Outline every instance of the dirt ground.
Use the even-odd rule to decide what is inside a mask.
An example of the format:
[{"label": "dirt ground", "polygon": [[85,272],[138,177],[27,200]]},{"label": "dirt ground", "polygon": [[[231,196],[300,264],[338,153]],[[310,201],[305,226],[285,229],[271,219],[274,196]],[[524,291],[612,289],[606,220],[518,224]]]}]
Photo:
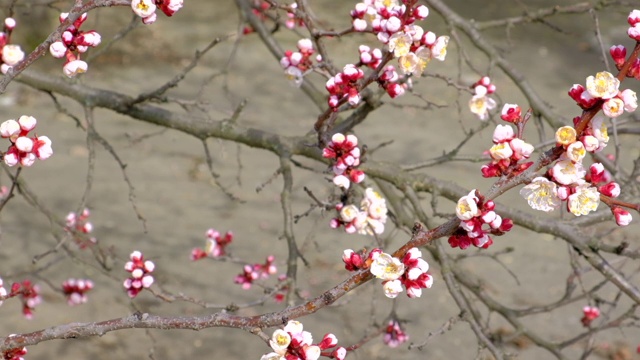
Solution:
[{"label": "dirt ground", "polygon": [[[17,195],[1,213],[0,276],[8,283],[28,276],[41,285],[44,299],[31,321],[22,318],[19,301],[9,300],[0,308],[0,335],[28,332],[59,324],[105,320],[139,311],[168,315],[198,315],[212,312],[186,302],[164,303],[146,292],[131,302],[120,285],[126,274],[121,268],[131,250],[140,250],[156,263],[156,284],[166,290],[221,304],[249,302],[261,296],[259,286],[245,292],[232,279],[242,269],[236,264],[209,261],[189,262],[190,249],[203,245],[207,228],[235,232],[232,254],[249,262],[261,262],[269,254],[275,254],[280,272],[285,270],[286,244],[282,238],[281,179],[269,180],[280,164],[273,154],[218,140],[208,140],[221,183],[243,202],[232,201],[210,179],[201,142],[176,131],[162,129],[103,110],[96,111],[96,130],[116,149],[135,188],[135,205],[147,221],[139,221],[129,199],[129,190],[117,162],[98,145],[92,189],[87,202],[98,241],[115,252],[114,270],[108,276],[60,251],[33,263],[32,258],[56,246],[49,221]],[[232,40],[218,45],[170,96],[188,102],[199,100],[212,120],[229,116],[240,101],[248,100],[239,122],[283,134],[298,135],[309,131],[319,112],[312,103],[286,81],[278,65],[255,35],[236,45]],[[204,47],[212,38],[237,31],[239,16],[232,1],[185,0],[185,7],[171,19],[160,16],[156,24],[140,28],[95,61],[80,82],[133,95],[157,88],[181,70],[196,50]],[[539,23],[487,31],[488,36],[556,111],[568,118],[580,114],[566,93],[570,86],[603,69],[598,44],[593,35],[593,18],[588,14],[554,17],[547,25]],[[202,331],[119,330],[98,338],[47,342],[29,348],[28,360],[60,358],[85,359],[258,359],[270,349],[256,337],[235,329],[210,329]],[[377,160],[416,163],[451,150],[462,136],[462,129],[478,126],[478,120],[466,110],[466,101],[438,79],[422,78],[415,87],[435,105],[428,109],[387,106],[375,112],[357,134],[370,148],[393,139],[393,143],[374,154]],[[69,117],[56,111],[48,95],[15,83],[0,98],[3,120],[29,114],[39,119],[38,132],[53,139],[55,156],[23,172],[26,182],[42,203],[61,218],[78,207],[85,189],[88,160],[86,136]],[[516,278],[493,261],[483,258],[470,259],[466,266],[484,277],[491,292],[508,304],[522,307],[546,303],[562,295],[569,270],[567,244],[548,236],[517,229],[495,242],[494,252],[512,246],[515,250],[501,258]],[[331,215],[315,212],[295,225],[295,234],[311,266],[301,268],[300,285],[307,295],[314,296],[348,277],[339,258],[343,249],[369,246],[370,237],[348,236],[327,226]],[[380,321],[390,310],[393,302],[381,296],[378,282],[360,288],[331,307],[302,320],[318,339],[326,332],[334,332],[342,345],[357,342],[375,314]],[[354,359],[473,359],[478,345],[468,325],[460,322],[443,335],[435,337],[424,350],[389,349],[380,341],[374,340],[347,358]],[[435,285],[419,299],[398,298],[396,308],[399,317],[408,320],[407,329],[412,341],[419,342],[459,312],[434,266]],[[456,1],[447,4],[462,15],[481,21],[522,14],[524,3],[530,9],[573,1]],[[555,341],[581,330],[582,303],[574,303],[557,311],[525,319],[530,327]],[[315,171],[295,169],[294,213],[303,214],[311,202],[302,187],[309,187],[321,199],[333,192],[322,165],[300,160]],[[479,163],[455,162],[426,171],[467,188],[487,189],[491,182],[479,176]],[[90,277],[97,285],[86,305],[70,308],[55,287],[69,277]],[[339,29],[347,26],[354,2],[341,0],[309,0],[318,17]],[[87,24],[109,39],[131,20],[129,9],[113,8],[94,12]],[[626,43],[626,10],[598,13],[605,45]],[[329,49],[337,65],[352,62],[363,36],[336,41]],[[491,75],[503,101],[526,104],[512,83],[500,72]],[[628,344],[634,349],[640,342],[639,331],[615,330],[596,340]],[[491,141],[490,128],[463,148],[463,155],[479,157]],[[29,39],[42,29],[32,29],[22,7],[15,36]],[[430,63],[430,72],[458,77],[456,61]],[[546,350],[526,347],[512,350],[520,353],[519,359],[550,359]],[[435,13],[422,24],[440,35],[450,31]],[[409,236],[390,227],[385,233],[393,249],[405,242]],[[48,57],[34,67],[60,76],[61,63]],[[637,249],[638,221],[625,232],[614,231],[611,238],[628,238]],[[240,314],[251,315],[281,309],[281,305],[270,302],[260,307],[241,310]],[[464,49],[481,70],[488,68],[485,56],[469,47]],[[623,155],[627,164],[639,155],[637,138]],[[82,111],[77,104],[60,97],[63,106],[82,119]],[[295,36],[276,34],[290,50],[295,47]],[[515,191],[499,200],[525,206]],[[397,103],[423,106],[419,99],[408,94]],[[471,85],[479,76],[466,70],[459,79]],[[452,44],[448,59],[456,59],[460,49]],[[440,211],[452,212],[452,203],[441,202]],[[47,10],[38,15],[55,19],[55,11]],[[90,259],[90,255],[77,252],[80,259]],[[587,283],[599,277],[586,274]]]}]

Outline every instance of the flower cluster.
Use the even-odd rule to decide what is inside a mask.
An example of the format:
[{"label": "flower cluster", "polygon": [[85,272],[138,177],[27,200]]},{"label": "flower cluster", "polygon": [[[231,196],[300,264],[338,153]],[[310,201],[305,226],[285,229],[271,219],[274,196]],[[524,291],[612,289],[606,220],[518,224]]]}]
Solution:
[{"label": "flower cluster", "polygon": [[431,59],[445,60],[446,54],[446,49],[449,40],[448,36],[438,36],[430,31],[426,31],[420,26],[415,24],[416,21],[423,20],[429,15],[429,9],[423,5],[409,7],[405,4],[400,4],[397,0],[385,1],[366,0],[357,4],[351,12],[353,29],[357,31],[365,31],[369,27],[366,18],[371,19],[371,29],[381,43],[387,44],[389,50],[398,60],[399,66],[403,73],[420,75]]},{"label": "flower cluster", "polygon": [[97,238],[87,236],[93,231],[93,225],[88,220],[90,212],[86,207],[79,215],[74,212],[70,212],[67,216],[65,230],[71,235],[78,246],[82,249],[86,248],[97,243]]},{"label": "flower cluster", "polygon": [[[531,207],[537,210],[551,211],[560,206],[562,201],[567,201],[567,209],[576,216],[585,215],[596,210],[600,201],[600,194],[613,198],[617,197],[620,192],[620,186],[615,182],[609,181],[610,178],[601,164],[597,163],[591,165],[588,174],[582,162],[587,152],[596,152],[601,150],[606,146],[609,138],[603,116],[595,116],[580,136],[573,126],[563,126],[556,131],[555,138],[558,147],[562,147],[564,151],[559,159],[547,173],[545,177],[537,177],[519,192],[528,202]],[[623,218],[629,213],[619,208],[618,212],[622,211]],[[580,121],[577,117],[575,122]]]},{"label": "flower cluster", "polygon": [[155,264],[151,261],[144,259],[143,254],[139,251],[133,251],[130,255],[130,260],[125,264],[124,269],[131,274],[131,277],[126,279],[123,284],[129,297],[132,298],[136,297],[144,288],[148,288],[153,284],[154,280],[153,276],[151,274],[155,268]]},{"label": "flower cluster", "polygon": [[204,249],[198,248],[194,248],[191,253],[191,261],[199,260],[208,256],[213,258],[227,255],[226,254],[226,247],[232,242],[233,238],[233,234],[231,231],[227,231],[223,237],[219,232],[212,228],[207,230],[206,234],[207,238],[207,242]]},{"label": "flower cluster", "polygon": [[630,27],[627,32],[630,38],[631,38],[636,41],[640,41],[640,10],[633,10],[628,16],[627,20],[630,26]]},{"label": "flower cluster", "polygon": [[244,290],[250,289],[254,281],[261,278],[265,279],[274,274],[277,273],[277,268],[275,264],[274,265],[275,258],[273,255],[269,255],[266,260],[264,264],[248,264],[243,267],[243,272],[235,277],[234,282],[241,285]]},{"label": "flower cluster", "polygon": [[[488,164],[482,166],[481,170],[483,177],[487,178],[492,177],[499,177],[506,174],[515,175],[525,170],[534,163],[530,162],[518,164],[520,160],[529,158],[534,150],[534,146],[526,142],[515,135],[513,128],[509,125],[497,125],[493,135],[493,145],[488,152],[491,157],[492,161]],[[509,116],[516,112],[512,112]]]},{"label": "flower cluster", "polygon": [[64,281],[62,287],[63,292],[67,298],[68,305],[73,306],[83,304],[87,302],[88,300],[86,293],[93,289],[94,285],[92,281],[88,279],[75,279],[71,278]]},{"label": "flower cluster", "polygon": [[469,107],[471,112],[478,116],[480,120],[487,120],[489,117],[489,111],[494,109],[497,105],[495,100],[488,96],[496,92],[496,86],[493,84],[488,76],[484,76],[478,81],[472,85],[474,93],[469,102]]},{"label": "flower cluster", "polygon": [[331,220],[330,225],[333,228],[344,226],[346,232],[351,234],[356,233],[364,235],[383,234],[387,217],[387,211],[386,200],[371,188],[367,188],[359,210],[355,205],[346,205],[340,202],[336,206],[339,216]]},{"label": "flower cluster", "polygon": [[336,185],[345,189],[349,189],[351,182],[358,183],[362,182],[365,177],[365,173],[357,169],[360,164],[360,150],[357,146],[358,140],[355,135],[345,135],[337,133],[333,135],[331,140],[323,150],[322,155],[324,158],[335,159],[332,169],[334,173],[333,183]]},{"label": "flower cluster", "polygon": [[17,121],[12,119],[8,120],[0,124],[0,137],[7,138],[11,141],[11,144],[3,156],[4,163],[9,166],[14,166],[18,164],[28,167],[34,164],[36,159],[44,160],[49,158],[53,153],[51,145],[51,140],[46,136],[38,136],[28,137],[29,132],[35,128],[37,121],[34,117],[23,115]]},{"label": "flower cluster", "polygon": [[[5,360],[24,360],[23,356],[27,354],[27,350],[26,347],[21,347],[19,348],[14,348],[6,350],[1,354],[0,359]],[[9,337],[13,336],[15,334],[10,334]]]},{"label": "flower cluster", "polygon": [[393,319],[389,321],[389,322],[383,334],[383,341],[388,347],[395,348],[409,340],[409,336],[405,332],[400,323],[397,320]]},{"label": "flower cluster", "polygon": [[364,72],[353,64],[347,64],[340,73],[328,79],[325,85],[326,88],[329,93],[328,104],[335,112],[344,98],[352,106],[359,104],[361,97],[358,86],[358,80],[364,78]]},{"label": "flower cluster", "polygon": [[304,22],[303,18],[299,17],[296,16],[297,3],[295,2],[294,2],[289,5],[289,9],[287,9],[287,18],[285,21],[285,27],[289,29],[293,29],[296,27],[304,27]]},{"label": "flower cluster", "polygon": [[[495,204],[493,201],[484,201],[483,197],[477,193],[475,188],[468,195],[461,197],[458,201],[456,208],[456,215],[461,221],[460,226],[456,232],[449,237],[448,241],[451,247],[456,248],[465,249],[472,245],[479,248],[487,248],[494,243],[490,235],[502,235],[510,230],[513,226],[512,219],[504,218],[494,212]],[[483,228],[484,225],[488,225],[488,227]]]},{"label": "flower cluster", "polygon": [[383,280],[383,287],[385,295],[390,298],[396,298],[399,293],[403,291],[403,286],[406,288],[408,297],[413,298],[421,296],[423,288],[430,288],[433,283],[433,277],[427,273],[429,266],[427,262],[422,258],[422,254],[420,250],[416,248],[410,248],[401,260],[381,251],[380,249],[375,249],[370,253],[369,257],[371,261],[370,272],[376,277]]},{"label": "flower cluster", "polygon": [[[330,357],[339,360],[343,360],[346,356],[347,350],[343,347],[337,347],[338,339],[334,334],[328,333],[324,336],[321,342],[317,344],[313,344],[313,338],[311,333],[303,330],[303,324],[297,321],[290,320],[284,328],[274,331],[269,343],[273,351],[262,356],[260,360],[316,360],[323,356]],[[324,350],[330,350],[325,352],[323,353]]]},{"label": "flower cluster", "polygon": [[[620,82],[614,75],[606,71],[597,73],[595,76],[589,76],[586,81],[586,87],[579,84],[574,84],[569,91],[569,96],[583,109],[590,109],[595,106],[599,106],[607,117],[614,118],[622,115],[624,111],[633,112],[637,107],[637,97],[635,92],[630,89],[619,91]],[[623,50],[616,49],[616,54],[626,54],[626,50],[622,46]],[[620,60],[614,58],[616,63]]]},{"label": "flower cluster", "polygon": [[311,56],[315,53],[313,46],[311,39],[300,39],[297,43],[298,51],[293,51],[287,50],[282,58],[281,57],[280,63],[285,72],[286,75],[297,88],[302,84],[304,75],[313,67]]},{"label": "flower cluster", "polygon": [[4,20],[4,25],[3,30],[0,34],[0,56],[2,60],[2,64],[0,66],[0,71],[4,74],[12,67],[20,62],[25,58],[25,54],[19,45],[9,44],[12,31],[17,26],[15,19],[9,17]]},{"label": "flower cluster", "polygon": [[[88,65],[85,61],[81,60],[81,54],[86,52],[91,47],[95,47],[101,43],[101,37],[95,30],[85,31],[79,29],[87,18],[87,14],[85,12],[77,19],[62,33],[61,40],[55,42],[50,45],[49,50],[53,57],[58,58],[67,58],[63,70],[64,74],[69,77],[73,77],[81,73],[85,73],[88,69]],[[69,13],[61,13],[59,20],[62,24],[68,17]]]},{"label": "flower cluster", "polygon": [[33,315],[33,311],[37,305],[39,305],[42,301],[40,294],[40,287],[29,280],[25,280],[20,283],[13,283],[11,291],[11,295],[20,294],[20,298],[22,303],[22,311],[24,316],[28,319],[32,319]]},{"label": "flower cluster", "polygon": [[600,316],[600,311],[597,307],[585,306],[583,309],[583,316],[581,319],[583,326],[588,327],[589,327],[592,321],[596,319]]},{"label": "flower cluster", "polygon": [[156,10],[160,9],[165,15],[169,17],[173,16],[176,12],[182,8],[183,4],[183,0],[132,0],[131,5],[133,11],[137,16],[141,17],[144,24],[151,24],[157,20]]}]

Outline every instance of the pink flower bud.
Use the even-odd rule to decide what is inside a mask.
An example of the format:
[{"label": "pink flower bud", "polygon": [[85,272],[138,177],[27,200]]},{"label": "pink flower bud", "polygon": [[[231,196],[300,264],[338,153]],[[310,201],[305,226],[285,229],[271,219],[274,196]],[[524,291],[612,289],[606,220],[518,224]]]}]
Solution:
[{"label": "pink flower bud", "polygon": [[36,157],[33,153],[28,153],[26,154],[20,158],[20,163],[22,166],[29,167],[33,165],[35,163]]},{"label": "pink flower bud", "polygon": [[615,198],[619,196],[620,194],[620,187],[618,183],[614,182],[611,182],[607,184],[599,187],[598,190],[603,195]]},{"label": "pink flower bud", "polygon": [[635,9],[633,10],[632,10],[628,16],[628,23],[629,23],[631,27],[640,22],[640,10]]},{"label": "pink flower bud", "polygon": [[52,143],[50,139],[46,136],[38,136],[35,141],[33,151],[36,157],[41,160],[45,160],[52,156],[53,152],[51,145]]},{"label": "pink flower bud", "polygon": [[4,138],[11,138],[12,141],[15,141],[15,138],[19,135],[21,128],[18,122],[12,119],[4,121],[1,125],[0,123],[0,135]]},{"label": "pink flower bud", "polygon": [[365,20],[356,18],[356,19],[353,20],[352,25],[354,31],[359,32],[365,31],[367,27],[367,23]]},{"label": "pink flower bud", "polygon": [[18,120],[19,125],[22,130],[28,132],[35,128],[37,121],[34,117],[30,116],[22,115]]},{"label": "pink flower bud", "polygon": [[338,340],[334,334],[330,333],[327,333],[323,338],[323,339],[319,345],[320,349],[323,350],[336,346],[338,342]]},{"label": "pink flower bud", "polygon": [[515,134],[513,128],[509,125],[497,125],[496,129],[494,130],[493,137],[493,142],[497,144],[502,142],[509,141],[514,138]]},{"label": "pink flower bud", "polygon": [[636,24],[629,28],[627,32],[628,36],[636,41],[640,41],[640,23],[636,23]]},{"label": "pink flower bud", "polygon": [[521,114],[521,110],[519,106],[516,104],[505,104],[503,107],[501,114],[501,119],[508,122],[512,122],[512,123],[520,119]]},{"label": "pink flower bud", "polygon": [[148,288],[153,284],[154,280],[153,276],[149,275],[142,277],[142,287],[147,288]]},{"label": "pink flower bud", "polygon": [[615,220],[618,226],[626,226],[630,224],[632,220],[632,216],[629,212],[624,209],[620,207],[613,207],[612,209],[613,215],[614,213]]},{"label": "pink flower bud", "polygon": [[347,352],[347,350],[343,347],[338,347],[332,354],[332,356],[337,360],[344,360],[346,356]]},{"label": "pink flower bud", "polygon": [[50,46],[49,50],[52,56],[56,58],[60,58],[64,57],[67,51],[67,47],[64,43],[60,41],[53,42]]},{"label": "pink flower bud", "polygon": [[5,28],[10,31],[11,30],[13,30],[16,26],[16,20],[10,17],[9,17],[5,19],[4,24]]},{"label": "pink flower bud", "polygon": [[21,136],[16,139],[15,144],[16,148],[21,151],[24,152],[31,152],[33,148],[34,143],[33,140],[27,137]]},{"label": "pink flower bud", "polygon": [[350,187],[350,182],[349,178],[343,175],[338,175],[333,178],[333,183],[337,186],[347,189]]},{"label": "pink flower bud", "polygon": [[429,14],[429,9],[424,5],[420,5],[414,9],[414,15],[416,18],[421,20],[426,18]]},{"label": "pink flower bud", "polygon": [[627,50],[626,49],[623,45],[612,45],[610,49],[610,54],[617,66],[620,66],[625,62]]},{"label": "pink flower bud", "polygon": [[11,167],[17,165],[19,161],[19,158],[17,153],[17,149],[13,146],[11,146],[8,151],[4,154],[3,160],[7,166]]}]

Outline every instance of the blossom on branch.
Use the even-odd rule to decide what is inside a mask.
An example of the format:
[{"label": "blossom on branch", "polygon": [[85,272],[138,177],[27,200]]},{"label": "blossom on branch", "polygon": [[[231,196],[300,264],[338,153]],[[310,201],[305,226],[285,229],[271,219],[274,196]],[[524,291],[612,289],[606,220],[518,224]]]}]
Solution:
[{"label": "blossom on branch", "polygon": [[[101,42],[101,36],[95,30],[85,31],[81,31],[80,28],[87,18],[87,14],[85,12],[77,19],[63,32],[60,40],[55,42],[50,45],[49,50],[53,57],[58,58],[67,58],[63,70],[64,74],[69,77],[74,77],[79,74],[84,73],[88,70],[88,65],[85,61],[81,60],[81,54],[86,52],[89,47],[97,47]],[[62,24],[68,17],[69,13],[61,13],[59,20]]]},{"label": "blossom on branch", "polygon": [[88,220],[90,213],[89,209],[85,208],[79,215],[74,212],[69,213],[66,218],[66,222],[65,231],[69,233],[81,250],[97,243],[97,238],[87,236],[93,231],[93,225]]},{"label": "blossom on branch", "polygon": [[485,201],[484,197],[479,195],[475,188],[467,195],[459,199],[456,208],[456,215],[461,221],[459,228],[448,239],[450,246],[454,248],[458,247],[463,250],[472,245],[481,248],[487,248],[494,243],[490,235],[502,235],[510,230],[514,224],[509,218],[504,219],[494,211],[496,204],[492,201]]},{"label": "blossom on branch", "polygon": [[93,289],[94,285],[92,281],[88,279],[75,279],[71,278],[64,281],[62,287],[63,292],[67,297],[67,301],[70,306],[80,305],[86,303],[88,300],[86,293]]},{"label": "blossom on branch", "polygon": [[148,288],[153,284],[154,280],[153,276],[151,274],[155,268],[155,264],[151,261],[145,260],[143,254],[139,251],[135,251],[130,254],[130,260],[125,264],[124,269],[131,274],[131,277],[126,279],[123,284],[130,298],[135,298],[144,288]]},{"label": "blossom on branch", "polygon": [[0,58],[3,60],[0,66],[0,70],[4,75],[11,68],[23,60],[25,56],[25,54],[19,45],[11,44],[10,43],[11,34],[16,25],[15,19],[9,17],[5,19],[3,30],[0,34]]},{"label": "blossom on branch", "polygon": [[383,341],[388,347],[395,348],[409,340],[409,336],[405,332],[400,323],[397,320],[393,319],[389,321],[389,322],[383,334]]},{"label": "blossom on branch", "polygon": [[416,248],[410,248],[401,260],[389,254],[383,252],[379,249],[375,249],[369,254],[370,272],[376,277],[383,280],[383,288],[385,295],[390,298],[394,298],[406,288],[408,297],[413,298],[421,296],[423,288],[430,288],[434,282],[432,276],[427,273],[429,269],[428,263],[422,258],[422,254],[420,250]]},{"label": "blossom on branch", "polygon": [[171,17],[183,7],[183,0],[132,0],[131,5],[132,10],[137,16],[141,17],[144,24],[151,24],[157,20],[156,10],[160,9],[166,16]]},{"label": "blossom on branch", "polygon": [[35,128],[37,122],[36,119],[30,116],[23,115],[17,121],[12,119],[6,121],[0,124],[0,137],[7,138],[12,142],[8,149],[3,155],[3,159],[6,165],[11,166],[19,165],[27,167],[33,165],[36,159],[43,160],[48,159],[53,153],[51,146],[51,140],[46,136],[40,136],[28,137],[29,132]]},{"label": "blossom on branch", "polygon": [[[275,330],[269,342],[269,344],[273,351],[262,356],[260,360],[291,360],[295,359],[302,360],[315,360],[319,359],[321,355],[327,356],[339,360],[343,360],[346,356],[346,349],[343,347],[337,347],[338,341],[337,337],[331,333],[325,334],[321,342],[313,345],[313,337],[311,333],[303,330],[303,324],[298,321],[293,320],[289,320],[286,326],[282,329]],[[322,351],[332,349],[332,351],[323,353]]]},{"label": "blossom on branch", "polygon": [[223,237],[219,232],[212,228],[209,228],[206,234],[207,240],[204,249],[198,248],[194,248],[191,253],[191,261],[199,260],[206,257],[210,257],[214,258],[226,255],[226,248],[233,240],[233,234],[231,231],[227,231]]},{"label": "blossom on branch", "polygon": [[277,268],[275,264],[274,265],[275,259],[274,255],[269,255],[266,260],[264,264],[250,264],[244,265],[242,273],[238,275],[234,278],[234,282],[241,285],[243,289],[247,290],[250,289],[254,281],[260,279],[265,279],[272,275],[277,273]]}]

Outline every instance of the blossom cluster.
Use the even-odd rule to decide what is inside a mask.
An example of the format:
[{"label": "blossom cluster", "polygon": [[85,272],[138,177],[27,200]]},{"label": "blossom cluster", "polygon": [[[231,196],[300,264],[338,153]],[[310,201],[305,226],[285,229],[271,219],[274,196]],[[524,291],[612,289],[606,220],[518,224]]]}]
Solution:
[{"label": "blossom cluster", "polygon": [[630,26],[631,27],[627,30],[627,34],[630,36],[629,37],[636,41],[640,41],[640,10],[635,9],[637,10],[634,10],[629,14],[627,19]]},{"label": "blossom cluster", "polygon": [[[608,117],[615,118],[623,114],[624,111],[633,112],[637,107],[637,95],[632,89],[619,90],[620,82],[614,75],[606,71],[602,71],[593,76],[589,76],[586,81],[586,87],[579,84],[574,84],[569,91],[569,96],[583,109],[590,109],[596,106],[600,106],[604,114]],[[619,51],[626,54],[626,51]]]},{"label": "blossom cluster", "polygon": [[315,52],[312,41],[306,38],[298,40],[297,45],[298,51],[287,50],[282,58],[281,57],[280,63],[285,72],[286,75],[297,88],[302,84],[304,75],[312,68],[312,57]]},{"label": "blossom cluster", "polygon": [[171,17],[183,7],[183,0],[132,0],[131,5],[133,11],[137,16],[141,17],[144,24],[151,24],[157,20],[156,10],[160,9],[166,16]]},{"label": "blossom cluster", "polygon": [[51,145],[51,140],[46,136],[38,136],[28,137],[30,131],[35,128],[37,121],[34,117],[23,115],[17,121],[13,119],[7,120],[0,124],[0,137],[7,138],[12,142],[8,149],[3,155],[3,159],[6,165],[10,166],[14,166],[18,164],[28,167],[34,164],[36,159],[44,160],[49,158],[53,153]]},{"label": "blossom cluster", "polygon": [[334,229],[343,226],[346,232],[351,234],[356,233],[364,235],[383,234],[387,217],[387,211],[386,200],[378,193],[371,188],[367,188],[359,208],[354,205],[346,205],[340,202],[336,206],[339,216],[331,220],[330,225]]},{"label": "blossom cluster", "polygon": [[325,87],[329,93],[328,104],[332,109],[336,110],[340,104],[344,98],[351,106],[356,106],[361,101],[361,96],[358,85],[358,81],[364,77],[364,72],[359,68],[352,64],[346,64],[343,70],[327,80]]},{"label": "blossom cluster", "polygon": [[90,214],[89,209],[85,208],[79,215],[74,212],[70,212],[67,216],[65,230],[70,234],[81,249],[84,249],[92,245],[97,243],[97,239],[95,237],[89,236],[93,229],[92,223],[88,221]]},{"label": "blossom cluster", "polygon": [[[86,12],[77,19],[62,33],[61,40],[54,42],[50,45],[49,50],[53,57],[58,58],[67,58],[63,70],[64,74],[69,77],[73,77],[81,73],[85,73],[88,69],[88,65],[85,61],[81,60],[81,54],[86,52],[89,48],[98,46],[101,42],[101,36],[95,30],[85,31],[81,31],[80,28],[88,16]],[[68,18],[69,13],[61,13],[59,17],[60,24]]]},{"label": "blossom cluster", "polygon": [[409,336],[405,332],[400,323],[397,320],[393,319],[389,321],[389,322],[383,334],[383,341],[388,347],[395,348],[409,340]]},{"label": "blossom cluster", "polygon": [[600,315],[600,311],[597,307],[585,306],[583,309],[583,316],[581,319],[583,326],[588,327],[589,327],[593,320],[597,319]]},{"label": "blossom cluster", "polygon": [[274,265],[275,259],[274,255],[269,255],[266,259],[265,264],[248,264],[243,267],[243,272],[235,277],[234,282],[241,285],[243,289],[247,290],[250,289],[254,281],[260,279],[260,278],[265,279],[272,275],[277,273],[277,268],[275,264]]},{"label": "blossom cluster", "polygon": [[[506,174],[515,175],[525,170],[532,165],[532,162],[517,164],[520,160],[529,158],[534,150],[534,146],[517,137],[513,129],[510,125],[497,125],[493,135],[493,145],[488,152],[492,160],[489,164],[483,165],[481,169],[482,176],[486,178],[493,177],[499,177]],[[517,110],[510,113],[506,112],[510,116],[520,112],[519,107],[515,106]],[[510,105],[506,103],[505,108]]]},{"label": "blossom cluster", "polygon": [[135,298],[144,288],[148,288],[153,284],[154,280],[153,276],[151,274],[155,268],[155,264],[151,261],[145,260],[143,254],[139,251],[133,251],[130,255],[130,260],[125,264],[124,269],[132,275],[126,279],[123,284],[130,298]]},{"label": "blossom cluster", "polygon": [[25,280],[20,283],[13,283],[11,291],[11,295],[16,294],[20,294],[20,299],[22,303],[22,312],[24,316],[28,319],[32,319],[35,307],[41,303],[42,299],[40,295],[40,288],[37,284],[33,284],[30,280]]},{"label": "blossom cluster", "polygon": [[[598,208],[601,194],[613,198],[618,197],[620,193],[620,186],[613,181],[600,163],[595,163],[590,166],[588,172],[582,162],[588,152],[596,152],[601,150],[606,146],[609,138],[603,116],[594,116],[580,136],[573,126],[563,126],[557,130],[555,136],[556,144],[564,150],[557,162],[549,169],[545,175],[534,179],[519,192],[533,209],[544,211],[551,211],[559,207],[563,201],[567,201],[567,210],[577,216],[586,215]],[[619,225],[626,225],[630,219],[630,215],[626,210],[619,208],[612,208]],[[579,117],[574,120],[575,125],[580,121]]]},{"label": "blossom cluster", "polygon": [[214,258],[226,255],[226,248],[233,240],[233,234],[231,231],[227,231],[223,237],[220,232],[212,228],[207,230],[206,235],[207,238],[205,248],[194,248],[191,253],[191,259],[193,261],[202,259],[206,257],[212,257]]},{"label": "blossom cluster", "polygon": [[496,92],[496,86],[493,84],[488,76],[483,76],[482,78],[472,85],[472,87],[474,94],[469,102],[469,107],[471,112],[478,116],[479,120],[487,120],[489,117],[489,111],[494,109],[497,105],[495,100],[488,96]]},{"label": "blossom cluster", "polygon": [[456,215],[461,221],[460,226],[455,233],[450,236],[448,240],[451,247],[456,248],[465,249],[472,245],[479,248],[487,248],[494,243],[490,235],[502,235],[510,230],[513,226],[512,220],[507,218],[503,218],[494,211],[496,204],[492,201],[484,201],[483,197],[479,195],[475,188],[469,194],[460,198],[457,203],[456,208]]},{"label": "blossom cluster", "polygon": [[446,56],[446,48],[449,40],[448,36],[438,36],[430,31],[426,31],[420,26],[415,24],[416,21],[423,20],[429,15],[429,9],[423,5],[414,5],[410,7],[395,0],[385,1],[366,0],[357,4],[351,12],[353,30],[358,31],[366,31],[369,25],[365,19],[370,19],[371,30],[383,44],[387,44],[389,50],[398,60],[399,66],[403,73],[420,75],[428,63],[432,59],[444,60]]},{"label": "blossom cluster", "polygon": [[[27,350],[26,347],[21,347],[19,348],[14,348],[6,350],[0,354],[0,359],[7,360],[24,360],[23,356],[27,354]],[[8,336],[10,337],[14,335],[13,334]]]},{"label": "blossom cluster", "polygon": [[433,277],[426,272],[429,270],[429,265],[422,257],[421,251],[417,248],[412,248],[407,251],[402,260],[383,252],[379,249],[373,249],[368,258],[371,260],[370,271],[375,277],[383,280],[383,289],[386,296],[390,298],[396,298],[403,290],[403,286],[406,288],[408,297],[413,298],[422,296],[422,288],[430,288],[433,283]]},{"label": "blossom cluster", "polygon": [[11,33],[17,24],[14,18],[9,17],[4,20],[3,30],[0,34],[0,58],[3,60],[0,66],[0,70],[4,75],[11,68],[23,60],[25,56],[25,54],[19,45],[10,44]]},{"label": "blossom cluster", "polygon": [[336,133],[323,150],[322,154],[323,158],[334,159],[332,169],[334,173],[333,183],[338,186],[345,189],[349,189],[351,182],[355,183],[359,183],[363,181],[365,177],[365,173],[357,169],[360,164],[360,159],[361,151],[357,146],[359,141],[355,135],[344,135],[340,133]]},{"label": "blossom cluster", "polygon": [[260,360],[316,360],[323,356],[331,357],[337,360],[343,360],[346,356],[347,350],[343,347],[337,347],[338,341],[337,337],[331,333],[327,333],[323,338],[321,342],[317,344],[313,344],[313,338],[311,333],[303,330],[303,324],[294,320],[290,320],[284,328],[275,330],[270,340],[269,344],[273,351],[262,356]]},{"label": "blossom cluster", "polygon": [[88,300],[86,293],[93,289],[94,285],[92,281],[88,279],[77,279],[71,278],[64,281],[62,287],[63,292],[67,298],[68,305],[73,306],[83,304],[87,302]]}]

